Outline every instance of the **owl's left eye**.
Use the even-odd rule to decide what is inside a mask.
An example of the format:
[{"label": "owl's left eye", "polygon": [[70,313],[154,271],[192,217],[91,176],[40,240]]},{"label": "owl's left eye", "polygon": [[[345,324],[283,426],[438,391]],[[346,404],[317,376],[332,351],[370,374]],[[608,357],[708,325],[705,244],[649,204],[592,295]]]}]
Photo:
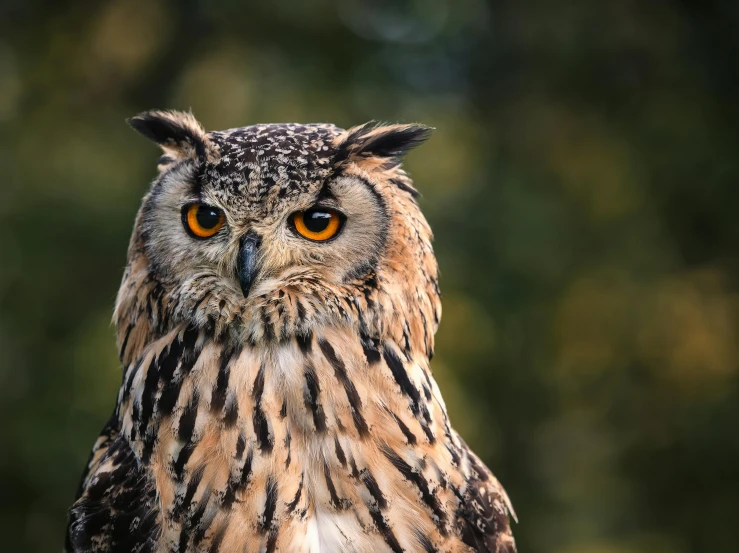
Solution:
[{"label": "owl's left eye", "polygon": [[212,237],[222,228],[225,222],[225,215],[221,209],[201,203],[193,203],[184,206],[182,210],[182,216],[183,224],[185,228],[191,236],[202,239]]},{"label": "owl's left eye", "polygon": [[297,212],[292,215],[292,225],[294,230],[301,236],[315,242],[324,242],[336,236],[341,229],[345,218],[342,214],[331,209],[315,207],[304,211]]}]

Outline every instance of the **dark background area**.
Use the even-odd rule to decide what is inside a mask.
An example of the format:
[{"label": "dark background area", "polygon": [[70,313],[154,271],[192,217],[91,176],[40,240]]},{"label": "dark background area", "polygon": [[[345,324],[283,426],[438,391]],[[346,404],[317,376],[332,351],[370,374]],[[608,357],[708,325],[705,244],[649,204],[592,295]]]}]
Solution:
[{"label": "dark background area", "polygon": [[60,551],[66,514],[91,445],[113,408],[120,377],[110,319],[135,212],[155,169],[156,148],[127,128],[123,119],[149,107],[191,109],[209,130],[262,122],[329,121],[347,127],[370,119],[423,122],[438,128],[430,142],[410,155],[406,165],[423,194],[421,204],[436,233],[445,305],[433,366],[456,426],[507,487],[521,520],[515,530],[521,553],[736,553],[739,542],[739,101],[739,3],[728,1],[635,0],[494,2],[480,0],[231,2],[144,0],[58,2],[0,1],[0,534],[3,551]]}]

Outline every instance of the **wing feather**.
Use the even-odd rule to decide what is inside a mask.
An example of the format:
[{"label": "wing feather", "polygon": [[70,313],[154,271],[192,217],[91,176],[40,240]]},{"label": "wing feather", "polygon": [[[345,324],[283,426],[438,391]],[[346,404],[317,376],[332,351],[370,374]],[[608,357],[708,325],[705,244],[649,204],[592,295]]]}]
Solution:
[{"label": "wing feather", "polygon": [[148,468],[140,465],[127,440],[119,432],[115,416],[103,430],[92,451],[78,491],[77,500],[70,509],[65,547],[65,553],[149,553],[155,550],[161,530],[154,481]]},{"label": "wing feather", "polygon": [[463,445],[469,465],[469,474],[466,488],[462,494],[456,516],[457,525],[463,542],[479,553],[516,553],[516,548],[510,525],[510,517],[517,521],[509,498],[503,487],[476,455]]}]

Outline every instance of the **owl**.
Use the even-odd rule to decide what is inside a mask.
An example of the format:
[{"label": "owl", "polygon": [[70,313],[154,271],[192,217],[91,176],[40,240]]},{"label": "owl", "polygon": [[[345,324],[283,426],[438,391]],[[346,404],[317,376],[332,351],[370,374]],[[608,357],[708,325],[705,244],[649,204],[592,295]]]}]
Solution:
[{"label": "owl", "polygon": [[70,509],[66,545],[68,552],[304,552],[467,552],[516,553],[509,520],[514,514],[507,495],[497,480],[454,430],[429,365],[441,314],[437,264],[431,244],[432,233],[416,201],[417,192],[401,165],[403,155],[430,135],[426,126],[367,124],[345,130],[329,124],[265,124],[207,133],[190,112],[150,111],[131,118],[130,126],[163,148],[157,174],[137,213],[114,315],[123,375],[114,413],[94,445],[76,501]]}]

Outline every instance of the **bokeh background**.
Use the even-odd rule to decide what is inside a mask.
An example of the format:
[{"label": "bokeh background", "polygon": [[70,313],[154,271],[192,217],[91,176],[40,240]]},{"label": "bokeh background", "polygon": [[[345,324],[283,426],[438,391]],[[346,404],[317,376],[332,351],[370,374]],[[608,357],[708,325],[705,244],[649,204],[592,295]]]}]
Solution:
[{"label": "bokeh background", "polygon": [[113,408],[120,377],[110,319],[135,211],[155,170],[156,148],[127,128],[123,119],[149,107],[191,109],[210,130],[260,122],[329,121],[345,127],[368,120],[421,121],[438,128],[430,142],[410,155],[406,165],[424,196],[419,200],[436,233],[445,307],[433,366],[456,426],[507,486],[520,518],[516,533],[521,553],[736,553],[739,540],[739,3],[727,0],[484,1],[480,0],[274,0],[270,2],[137,0],[77,1],[1,0],[0,5],[0,538],[4,552],[60,550],[66,514],[91,445]]}]

